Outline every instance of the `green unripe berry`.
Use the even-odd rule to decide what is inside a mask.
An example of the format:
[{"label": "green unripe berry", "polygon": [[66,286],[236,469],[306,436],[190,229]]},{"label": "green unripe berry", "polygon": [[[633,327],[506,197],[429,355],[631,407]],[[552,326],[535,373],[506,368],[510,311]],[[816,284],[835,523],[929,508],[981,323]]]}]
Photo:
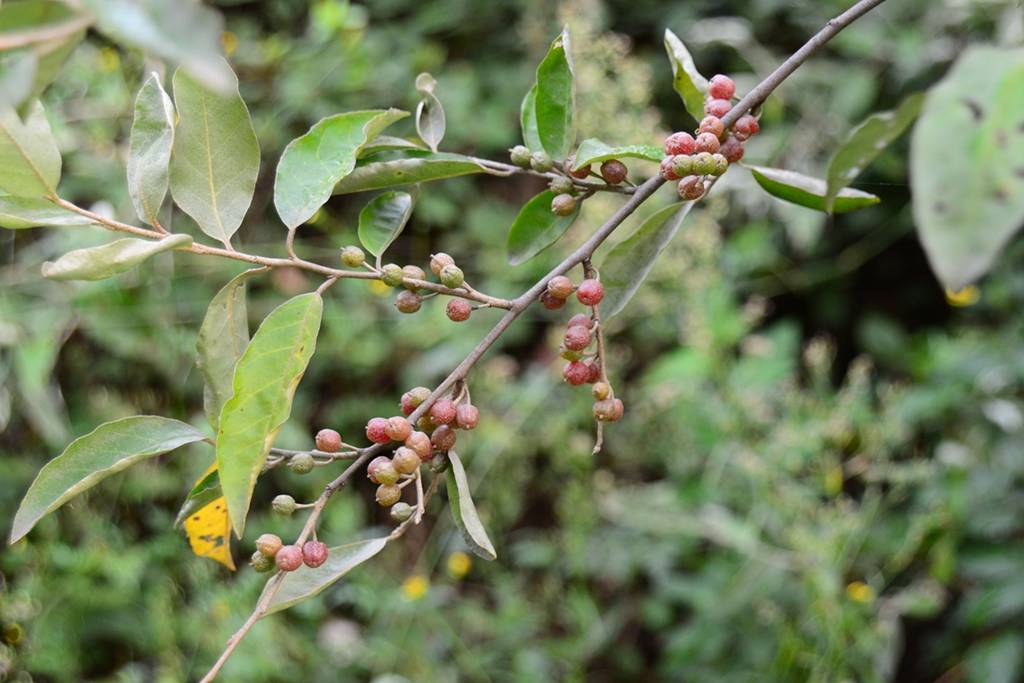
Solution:
[{"label": "green unripe berry", "polygon": [[673,169],[676,175],[681,178],[692,173],[694,165],[694,160],[692,156],[685,154],[680,154],[672,157],[673,163]]},{"label": "green unripe berry", "polygon": [[403,492],[397,485],[391,484],[389,485],[380,485],[376,491],[375,498],[377,503],[384,507],[390,507],[399,501]]},{"label": "green unripe berry", "polygon": [[447,287],[452,289],[460,287],[464,281],[464,273],[459,267],[453,264],[450,264],[443,267],[440,272],[440,279],[442,284]]},{"label": "green unripe berry", "polygon": [[522,145],[517,145],[510,149],[510,157],[513,164],[522,168],[529,168],[531,164],[531,153],[529,149]]},{"label": "green unripe berry", "polygon": [[274,569],[276,565],[274,558],[263,555],[260,551],[255,551],[251,557],[250,564],[254,570],[260,573],[265,573]]},{"label": "green unripe berry", "polygon": [[716,153],[712,155],[714,163],[714,167],[710,174],[720,176],[728,169],[729,163],[725,155],[720,153]]},{"label": "green unripe berry", "polygon": [[708,152],[700,152],[694,156],[693,173],[697,175],[707,175],[712,173],[716,167],[716,165],[712,154]]},{"label": "green unripe berry", "polygon": [[400,501],[392,506],[390,513],[392,519],[397,522],[403,522],[409,519],[413,513],[413,508],[407,503]]},{"label": "green unripe berry", "polygon": [[272,504],[272,509],[279,514],[288,515],[293,514],[297,506],[295,499],[291,496],[286,494],[280,494],[273,499]]},{"label": "green unripe berry", "polygon": [[570,194],[558,194],[552,199],[551,206],[551,212],[559,216],[570,216],[576,209],[577,203],[577,199]]},{"label": "green unripe berry", "polygon": [[540,151],[532,153],[530,160],[530,164],[533,170],[540,172],[547,172],[552,170],[554,165],[550,156],[546,152]]},{"label": "green unripe berry", "polygon": [[356,246],[345,246],[341,252],[341,260],[343,265],[354,268],[361,267],[365,262],[365,254],[362,249]]},{"label": "green unripe berry", "polygon": [[563,176],[559,176],[551,180],[549,187],[550,191],[556,195],[563,194],[570,194],[574,192],[575,186],[569,178]]},{"label": "green unripe berry", "polygon": [[384,284],[392,287],[396,287],[402,284],[404,273],[402,268],[396,264],[390,263],[383,266],[381,270],[381,279]]},{"label": "green unripe berry", "polygon": [[293,456],[289,461],[288,466],[291,471],[297,474],[306,474],[312,471],[315,466],[315,461],[313,457],[310,453],[300,453]]},{"label": "green unripe berry", "polygon": [[382,485],[392,485],[397,483],[399,479],[399,473],[392,462],[390,460],[380,463],[373,473],[375,481]]},{"label": "green unripe berry", "polygon": [[[407,265],[402,268],[403,276],[407,280],[425,280],[426,278],[425,272],[417,266],[413,265]],[[407,282],[403,282],[404,287],[412,291],[416,291],[417,287]]]}]

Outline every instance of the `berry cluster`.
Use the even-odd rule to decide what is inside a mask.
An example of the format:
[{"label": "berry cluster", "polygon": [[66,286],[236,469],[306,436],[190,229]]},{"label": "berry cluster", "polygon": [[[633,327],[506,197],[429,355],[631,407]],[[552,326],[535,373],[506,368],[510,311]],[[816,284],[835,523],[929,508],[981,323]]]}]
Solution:
[{"label": "berry cluster", "polygon": [[[578,185],[572,179],[583,180],[593,175],[591,164],[574,170],[575,157],[571,155],[563,163],[561,168],[557,167],[549,155],[542,151],[533,152],[523,145],[517,145],[509,150],[511,159],[514,164],[525,169],[529,168],[540,173],[549,173],[553,171],[560,174],[553,177],[548,187],[554,195],[551,204],[551,211],[558,216],[570,216],[576,209],[579,201],[588,197],[589,193],[580,194]],[[618,185],[626,181],[628,170],[624,163],[617,159],[609,159],[602,162],[599,171],[600,178],[608,185]]]},{"label": "berry cluster", "polygon": [[311,568],[317,568],[325,563],[329,554],[329,549],[325,543],[315,540],[305,542],[301,547],[297,544],[289,545],[284,545],[281,538],[274,534],[267,533],[260,536],[256,541],[256,550],[252,556],[250,562],[251,566],[258,572],[266,572],[276,568],[281,571],[288,572],[294,571],[304,564]]},{"label": "berry cluster", "polygon": [[701,121],[695,136],[687,132],[675,132],[665,140],[664,147],[666,155],[661,164],[660,173],[667,180],[678,181],[678,193],[684,200],[697,200],[705,193],[705,181],[708,176],[720,176],[726,171],[729,165],[742,159],[744,152],[744,142],[759,131],[758,119],[749,114],[743,115],[727,130],[722,119],[732,108],[732,99],[735,93],[735,84],[731,78],[720,74],[710,80],[705,106],[705,116]]}]

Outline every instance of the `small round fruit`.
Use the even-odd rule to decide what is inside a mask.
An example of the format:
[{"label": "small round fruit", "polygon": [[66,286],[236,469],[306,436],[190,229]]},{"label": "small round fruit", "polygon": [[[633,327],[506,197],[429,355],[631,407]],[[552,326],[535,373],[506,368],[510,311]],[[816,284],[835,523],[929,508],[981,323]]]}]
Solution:
[{"label": "small round fruit", "polygon": [[419,405],[429,397],[431,393],[430,389],[423,387],[416,387],[403,394],[400,400],[400,408],[402,413],[407,416],[412,414]]},{"label": "small round fruit", "polygon": [[591,333],[588,328],[581,326],[575,326],[567,329],[563,342],[564,346],[568,349],[575,351],[581,351],[591,344]]},{"label": "small round fruit", "polygon": [[365,254],[362,249],[356,246],[345,246],[341,252],[341,262],[346,266],[356,268],[361,267],[365,262]]},{"label": "small round fruit", "polygon": [[594,403],[593,410],[594,419],[605,422],[612,422],[620,420],[624,413],[624,406],[620,398],[607,398]]},{"label": "small round fruit", "polygon": [[587,382],[591,384],[598,382],[601,378],[601,371],[600,364],[594,360],[592,360],[587,362],[588,375]]},{"label": "small round fruit", "polygon": [[435,276],[440,276],[442,269],[446,266],[455,264],[453,257],[448,254],[440,251],[439,253],[432,255],[430,261],[430,268]]},{"label": "small round fruit", "polygon": [[544,173],[552,170],[554,165],[550,156],[546,153],[542,151],[532,152],[530,163],[533,170]]},{"label": "small round fruit", "polygon": [[382,485],[377,488],[375,496],[376,502],[383,507],[390,507],[400,500],[402,493],[401,488],[394,484]]},{"label": "small round fruit", "polygon": [[577,199],[573,196],[569,194],[558,194],[552,199],[551,206],[551,212],[559,216],[570,216],[576,209],[577,203]]},{"label": "small round fruit", "polygon": [[464,282],[464,273],[459,267],[453,264],[448,264],[441,269],[439,276],[442,284],[447,287],[452,289],[460,287]]},{"label": "small round fruit", "polygon": [[456,419],[457,409],[455,403],[449,399],[441,399],[434,403],[429,412],[431,418],[436,425],[446,425],[451,423]]},{"label": "small round fruit", "polygon": [[302,547],[302,559],[304,564],[311,568],[315,568],[319,567],[325,563],[329,554],[329,549],[325,543],[318,541],[307,541]]},{"label": "small round fruit", "polygon": [[441,425],[435,430],[431,436],[431,443],[434,449],[445,452],[454,447],[457,439],[455,431],[448,425]]},{"label": "small round fruit", "polygon": [[549,188],[551,192],[557,195],[571,193],[575,190],[575,186],[570,178],[563,176],[554,177],[549,184]]},{"label": "small round fruit", "polygon": [[278,569],[285,572],[289,572],[297,570],[303,564],[303,556],[301,548],[295,545],[288,545],[282,547],[275,556],[275,562]]},{"label": "small round fruit", "polygon": [[746,140],[759,132],[759,124],[757,119],[753,116],[749,114],[745,114],[739,118],[733,126],[732,130],[734,135],[740,140]]},{"label": "small round fruit", "polygon": [[342,443],[342,437],[336,430],[330,429],[322,429],[316,434],[315,441],[316,448],[321,451],[329,453],[336,453],[341,449]]},{"label": "small round fruit", "polygon": [[397,482],[399,477],[398,472],[391,460],[386,456],[378,456],[371,461],[367,467],[367,476],[373,483],[382,484],[393,484]]},{"label": "small round fruit", "polygon": [[719,151],[720,147],[720,142],[718,136],[708,133],[700,133],[696,139],[696,144],[695,148],[697,152],[702,152],[715,153]]},{"label": "small round fruit", "polygon": [[575,288],[573,282],[567,277],[563,275],[559,275],[550,279],[547,284],[547,291],[553,296],[560,299],[566,299],[571,295]]},{"label": "small round fruit", "polygon": [[563,377],[566,382],[574,386],[578,386],[586,383],[589,377],[590,372],[585,362],[581,361],[572,361],[565,366],[563,370]]},{"label": "small round fruit", "polygon": [[626,178],[628,173],[628,168],[622,162],[617,159],[611,159],[603,162],[600,168],[600,173],[605,182],[611,185],[616,185],[623,182]]},{"label": "small round fruit", "polygon": [[461,404],[457,407],[455,424],[459,429],[472,430],[479,424],[480,414],[479,409],[474,405],[466,403]]},{"label": "small round fruit", "polygon": [[684,132],[677,132],[672,134],[665,140],[664,149],[666,154],[672,156],[682,154],[692,154],[695,150],[695,140],[691,134]]},{"label": "small round fruit", "polygon": [[281,538],[274,534],[266,533],[261,535],[257,538],[255,543],[257,551],[268,558],[273,558],[283,546]]},{"label": "small round fruit", "polygon": [[548,291],[545,290],[540,296],[540,302],[547,310],[556,310],[561,308],[565,305],[566,299],[557,297],[553,295]]},{"label": "small round fruit", "polygon": [[456,298],[450,300],[446,306],[446,314],[449,319],[455,322],[462,322],[468,320],[472,311],[472,306],[465,300]]},{"label": "small round fruit", "polygon": [[583,313],[579,313],[572,316],[567,323],[567,328],[578,326],[582,326],[588,329],[592,329],[594,324],[593,318]]},{"label": "small round fruit", "polygon": [[710,79],[708,86],[708,93],[712,98],[728,100],[732,98],[736,89],[735,82],[727,76],[721,74],[717,74]]},{"label": "small round fruit", "polygon": [[410,448],[404,446],[398,448],[395,452],[392,458],[392,462],[396,470],[401,474],[413,474],[418,469],[422,462],[418,454]]},{"label": "small round fruit", "polygon": [[699,176],[691,175],[681,179],[678,185],[678,192],[681,198],[685,200],[695,200],[700,198],[704,193],[704,182]]},{"label": "small round fruit", "polygon": [[437,426],[430,417],[429,413],[423,415],[417,420],[416,427],[417,430],[428,433],[432,432]]},{"label": "small round fruit", "polygon": [[390,513],[392,519],[397,522],[403,522],[409,519],[413,513],[413,508],[407,503],[400,501],[392,506]]},{"label": "small round fruit", "polygon": [[289,458],[288,466],[291,471],[297,474],[306,474],[312,471],[315,466],[315,461],[313,457],[310,453],[299,453]]},{"label": "small round fruit", "polygon": [[529,149],[522,145],[517,145],[510,149],[510,158],[513,164],[522,168],[529,168],[531,160],[531,153]]},{"label": "small round fruit", "polygon": [[579,286],[576,291],[576,296],[580,303],[587,306],[597,306],[603,298],[604,294],[604,288],[600,281],[595,279],[585,279]]},{"label": "small round fruit", "polygon": [[609,397],[611,392],[611,388],[609,384],[602,381],[597,381],[592,388],[592,394],[596,400],[603,400]]},{"label": "small round fruit", "polygon": [[388,434],[388,422],[385,418],[379,417],[375,417],[368,421],[366,428],[366,435],[369,440],[375,443],[382,444],[390,441]]},{"label": "small round fruit", "polygon": [[659,171],[662,178],[668,181],[678,180],[679,177],[675,170],[674,157],[670,156],[666,156],[661,162]]},{"label": "small round fruit", "polygon": [[720,118],[724,117],[732,108],[731,102],[727,99],[708,99],[705,104],[705,113],[710,116],[714,116]]},{"label": "small round fruit", "polygon": [[574,170],[575,162],[575,155],[569,155],[563,163],[563,168],[565,172],[577,179],[585,179],[590,175],[591,169],[591,165],[589,164],[583,167]]},{"label": "small round fruit", "polygon": [[403,282],[403,286],[412,291],[416,291],[417,287],[406,281],[411,280],[425,280],[426,278],[425,272],[417,266],[410,264],[402,267],[404,281]]},{"label": "small round fruit", "polygon": [[716,138],[720,138],[725,133],[725,127],[720,118],[710,115],[703,118],[699,125],[699,131],[702,133],[712,133]]},{"label": "small round fruit", "polygon": [[712,154],[713,163],[713,167],[710,173],[716,176],[721,176],[728,169],[729,163],[726,157],[721,153]]},{"label": "small round fruit", "polygon": [[276,566],[273,558],[268,557],[257,551],[252,554],[249,564],[255,571],[262,573],[269,572]]},{"label": "small round fruit", "polygon": [[405,314],[411,314],[416,312],[421,308],[422,302],[422,297],[415,292],[408,290],[404,290],[398,294],[394,303],[395,306],[398,311]]},{"label": "small round fruit", "polygon": [[284,515],[289,515],[293,514],[297,506],[295,499],[291,496],[286,494],[278,494],[272,501],[272,508],[276,513]]},{"label": "small round fruit", "polygon": [[396,287],[402,284],[403,277],[404,273],[401,267],[394,263],[384,264],[381,270],[381,281],[385,284],[392,287]]},{"label": "small round fruit", "polygon": [[742,142],[734,136],[730,136],[722,143],[719,151],[726,159],[730,163],[735,163],[741,160],[744,155],[744,147]]},{"label": "small round fruit", "polygon": [[423,461],[429,460],[432,456],[432,446],[429,435],[421,431],[414,431],[405,441],[405,446],[414,452]]},{"label": "small round fruit", "polygon": [[715,167],[715,163],[712,154],[707,152],[701,152],[693,156],[693,164],[692,173],[698,175],[706,175],[711,173]]},{"label": "small round fruit", "polygon": [[412,426],[406,418],[401,416],[393,416],[387,420],[388,424],[387,431],[389,438],[393,441],[404,441],[411,434],[413,430]]}]

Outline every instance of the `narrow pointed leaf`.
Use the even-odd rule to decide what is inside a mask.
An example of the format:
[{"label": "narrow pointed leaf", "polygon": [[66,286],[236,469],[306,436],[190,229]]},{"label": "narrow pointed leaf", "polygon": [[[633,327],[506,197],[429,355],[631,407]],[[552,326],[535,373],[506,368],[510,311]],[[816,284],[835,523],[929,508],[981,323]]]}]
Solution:
[{"label": "narrow pointed leaf", "polygon": [[681,40],[670,30],[666,28],[664,36],[664,43],[673,74],[673,87],[682,100],[686,110],[695,120],[700,121],[704,116],[704,101],[709,85],[708,81],[698,70],[691,55]]},{"label": "narrow pointed leaf", "polygon": [[986,274],[1012,237],[1024,223],[1024,50],[979,46],[968,49],[956,62],[946,77],[930,91],[912,135],[910,165],[914,216],[918,233],[932,266],[940,281],[949,288],[957,290]]},{"label": "narrow pointed leaf", "polygon": [[174,138],[175,111],[170,98],[165,92],[157,74],[153,73],[147,79],[140,90],[135,101],[134,118],[130,136],[127,170],[128,189],[136,212],[140,219],[151,225],[158,225],[158,214],[168,191],[170,162]]},{"label": "narrow pointed leaf", "polygon": [[465,541],[473,553],[484,559],[493,560],[498,556],[479,518],[471,496],[470,486],[461,460],[454,451],[449,451],[450,466],[446,473],[446,480],[449,505],[455,522],[462,534]]},{"label": "narrow pointed leaf", "polygon": [[290,415],[294,394],[314,351],[321,320],[323,304],[319,294],[309,293],[292,298],[271,312],[258,329],[235,367],[232,397],[224,404],[219,420],[216,454],[221,484],[228,503],[228,510],[236,536],[242,536],[253,489],[266,457],[279,430]]},{"label": "narrow pointed leaf", "polygon": [[204,408],[208,421],[215,431],[218,427],[220,414],[223,406],[231,396],[234,370],[238,360],[244,352],[249,341],[249,332],[246,299],[247,280],[264,269],[253,269],[241,273],[228,282],[211,300],[197,337],[197,355],[196,364],[204,379]]},{"label": "narrow pointed leaf", "polygon": [[379,258],[401,232],[412,214],[413,206],[413,199],[411,194],[404,192],[390,191],[373,198],[361,211],[359,216],[358,233],[360,241],[366,250]]},{"label": "narrow pointed leaf", "polygon": [[11,229],[23,229],[35,227],[77,227],[95,224],[93,220],[74,212],[65,209],[45,199],[26,197],[0,196],[0,227]]},{"label": "narrow pointed leaf", "polygon": [[553,159],[560,160],[567,156],[575,141],[575,87],[568,29],[565,29],[559,37],[554,40],[547,54],[537,69],[536,92],[534,105],[538,137],[543,148]]},{"label": "narrow pointed leaf", "polygon": [[205,87],[187,72],[178,69],[173,78],[174,101],[180,121],[175,134],[170,177],[170,187],[174,200],[181,209],[194,219],[203,232],[226,245],[238,229],[251,203],[260,166],[260,150],[247,108],[238,91],[237,80],[233,80],[228,94],[220,94]]},{"label": "narrow pointed leaf", "polygon": [[836,196],[840,189],[847,186],[892,142],[915,120],[923,103],[923,94],[918,93],[908,97],[893,111],[872,114],[853,130],[846,140],[833,155],[829,163],[826,176],[827,188],[825,199],[826,210],[831,211]]},{"label": "narrow pointed leaf", "polygon": [[189,425],[175,420],[153,416],[135,416],[106,423],[71,443],[62,454],[45,465],[39,473],[26,494],[15,516],[10,536],[11,544],[25,536],[41,518],[74,497],[114,474],[140,461],[203,439],[203,435]]},{"label": "narrow pointed leaf", "polygon": [[480,173],[501,174],[482,165],[473,159],[462,155],[446,153],[427,153],[406,158],[383,161],[369,161],[359,166],[334,187],[334,194],[343,194],[387,188]]},{"label": "narrow pointed leaf", "polygon": [[[770,194],[780,199],[822,212],[826,211],[825,199],[826,189],[825,181],[788,170],[747,165],[747,168],[761,187]],[[875,195],[850,188],[844,188],[837,193],[832,208],[833,213],[843,213],[880,203],[880,199]]]},{"label": "narrow pointed leaf", "polygon": [[31,104],[23,122],[12,107],[0,105],[0,178],[0,189],[14,196],[41,197],[55,194],[61,172],[61,157],[41,103],[37,100]]},{"label": "narrow pointed leaf", "polygon": [[389,540],[386,536],[351,543],[330,548],[327,561],[318,568],[311,568],[304,565],[295,571],[285,574],[281,585],[269,603],[265,616],[285,609],[304,600],[315,596],[330,586],[356,567],[374,557],[383,550]]},{"label": "narrow pointed leaf", "polygon": [[572,224],[579,214],[579,204],[574,212],[567,216],[556,215],[551,210],[551,205],[554,195],[550,190],[545,190],[531,199],[523,206],[509,230],[507,241],[508,260],[511,265],[518,265],[532,258],[558,240]]},{"label": "narrow pointed leaf", "polygon": [[283,153],[277,168],[274,191],[274,202],[281,219],[290,229],[308,221],[330,197],[336,184],[351,173],[356,165],[356,160],[363,147],[393,122],[408,116],[407,112],[390,109],[347,112],[322,119],[305,134],[289,143]]},{"label": "narrow pointed leaf", "polygon": [[574,170],[580,169],[595,163],[600,163],[607,160],[629,157],[643,159],[659,163],[665,155],[661,148],[650,145],[634,145],[612,146],[607,144],[596,138],[589,138],[581,142],[576,152]]},{"label": "narrow pointed leaf", "polygon": [[521,103],[520,119],[524,145],[533,151],[539,151],[544,149],[540,139],[537,126],[536,109],[536,103],[537,85],[535,83],[524,97]]},{"label": "narrow pointed leaf", "polygon": [[444,110],[441,103],[434,93],[436,82],[430,74],[422,73],[417,77],[416,86],[423,96],[416,109],[415,118],[417,133],[433,152],[437,152],[438,146],[443,138],[446,130],[446,119]]},{"label": "narrow pointed leaf", "polygon": [[609,252],[600,269],[601,279],[606,290],[601,305],[602,317],[609,318],[620,312],[632,298],[652,269],[658,257],[671,241],[695,203],[691,201],[672,204],[659,210],[646,219],[637,230],[626,239],[619,243]]},{"label": "narrow pointed leaf", "polygon": [[190,235],[174,234],[155,241],[132,238],[121,239],[101,246],[76,250],[63,255],[54,262],[45,262],[42,267],[42,276],[56,280],[99,280],[108,278],[128,270],[145,260],[155,255],[166,251],[188,247],[193,243]]}]

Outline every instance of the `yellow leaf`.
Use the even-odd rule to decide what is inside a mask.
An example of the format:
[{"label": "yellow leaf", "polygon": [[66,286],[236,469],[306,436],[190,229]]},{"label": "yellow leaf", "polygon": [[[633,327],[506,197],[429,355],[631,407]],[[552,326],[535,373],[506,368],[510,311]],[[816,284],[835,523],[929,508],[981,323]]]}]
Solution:
[{"label": "yellow leaf", "polygon": [[[236,568],[231,555],[230,542],[230,522],[225,498],[221,496],[189,515],[184,521],[183,525],[192,549],[197,556],[210,558],[222,564],[232,571]],[[196,485],[217,468],[215,462],[197,479]]]}]

